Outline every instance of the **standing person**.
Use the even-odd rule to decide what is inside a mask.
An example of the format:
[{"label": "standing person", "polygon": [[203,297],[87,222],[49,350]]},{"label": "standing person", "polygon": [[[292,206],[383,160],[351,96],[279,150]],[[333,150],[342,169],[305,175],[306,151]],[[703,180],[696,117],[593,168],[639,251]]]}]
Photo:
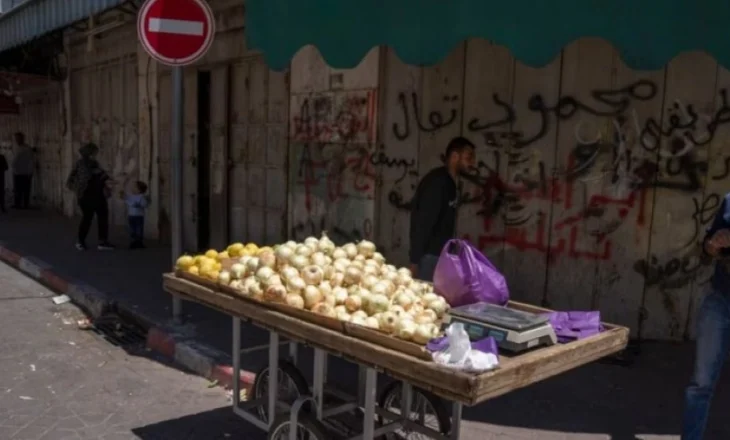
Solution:
[{"label": "standing person", "polygon": [[30,199],[32,183],[32,179],[35,167],[35,155],[33,149],[25,143],[25,135],[21,132],[14,133],[15,148],[15,152],[12,165],[13,171],[14,199],[14,205],[16,209],[28,209],[30,205]]},{"label": "standing person", "polygon": [[711,290],[703,299],[697,315],[696,349],[694,373],[686,391],[682,433],[681,440],[702,440],[707,423],[710,403],[715,387],[730,349],[730,273],[729,269],[730,255],[730,193],[726,194],[713,222],[708,229],[703,242],[704,251],[713,258],[717,259],[711,284]]},{"label": "standing person", "polygon": [[87,250],[86,239],[94,217],[96,214],[98,227],[98,250],[111,250],[115,248],[108,242],[108,225],[109,215],[107,199],[109,195],[112,182],[109,176],[101,167],[96,159],[99,149],[97,145],[90,143],[85,145],[79,150],[81,157],[74,166],[67,180],[66,186],[75,193],[82,212],[82,217],[79,227],[76,248],[80,250]]},{"label": "standing person", "polygon": [[149,195],[147,195],[148,185],[140,180],[134,183],[130,192],[124,196],[125,202],[127,206],[128,222],[131,242],[129,247],[132,249],[144,248],[144,232],[145,212],[150,202]]},{"label": "standing person", "polygon": [[475,146],[467,139],[463,137],[456,137],[449,142],[445,155],[445,165],[430,171],[419,183],[411,204],[410,229],[410,253],[411,271],[417,278],[427,281],[432,281],[433,275],[440,253],[446,242],[454,237],[458,202],[457,180],[460,174],[465,172],[474,167],[475,161]]},{"label": "standing person", "polygon": [[5,154],[0,153],[0,212],[4,213],[6,212],[5,201],[6,203],[5,182],[5,175],[8,168],[8,163],[4,155]]}]

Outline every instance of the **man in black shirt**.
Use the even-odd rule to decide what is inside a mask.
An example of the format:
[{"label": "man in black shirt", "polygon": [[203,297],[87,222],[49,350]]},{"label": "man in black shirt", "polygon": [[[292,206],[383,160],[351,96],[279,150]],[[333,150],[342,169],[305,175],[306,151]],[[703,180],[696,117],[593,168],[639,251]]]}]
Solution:
[{"label": "man in black shirt", "polygon": [[446,242],[454,237],[458,202],[457,180],[460,174],[474,167],[475,161],[475,146],[467,139],[463,137],[456,137],[448,144],[445,155],[445,166],[439,167],[431,171],[422,179],[417,188],[411,204],[410,233],[410,253],[411,271],[417,278],[427,281],[432,281],[434,270],[440,254]]}]

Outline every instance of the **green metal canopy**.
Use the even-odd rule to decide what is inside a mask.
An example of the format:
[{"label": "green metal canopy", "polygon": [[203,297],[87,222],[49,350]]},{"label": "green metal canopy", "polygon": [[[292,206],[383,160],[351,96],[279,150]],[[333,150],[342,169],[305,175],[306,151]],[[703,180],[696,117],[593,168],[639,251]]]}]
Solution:
[{"label": "green metal canopy", "polygon": [[565,45],[581,37],[601,37],[611,42],[620,53],[625,63],[634,69],[649,70],[661,68],[680,52],[698,50],[708,52],[723,66],[730,67],[730,0],[396,0],[247,0],[247,35],[249,48],[262,51],[270,67],[276,71],[287,68],[294,54],[303,46],[311,44],[317,47],[330,66],[337,68],[355,67],[371,48],[378,45],[391,46],[404,62],[413,65],[432,65],[438,63],[459,43],[471,37],[479,37],[507,47],[518,60],[534,67],[544,66],[554,59]]}]

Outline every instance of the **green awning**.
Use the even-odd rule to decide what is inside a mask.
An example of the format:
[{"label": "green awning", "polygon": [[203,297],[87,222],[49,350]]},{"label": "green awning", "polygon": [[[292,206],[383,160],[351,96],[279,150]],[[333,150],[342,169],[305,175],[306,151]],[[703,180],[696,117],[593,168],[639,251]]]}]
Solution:
[{"label": "green awning", "polygon": [[303,46],[311,44],[317,47],[330,66],[337,68],[355,67],[371,48],[378,45],[391,46],[405,63],[416,65],[432,65],[438,63],[459,43],[471,37],[479,37],[507,47],[518,60],[534,67],[546,66],[568,43],[581,37],[601,37],[611,42],[621,54],[626,64],[635,69],[650,70],[661,68],[680,52],[698,50],[708,52],[723,66],[730,67],[730,0],[417,0],[247,0],[246,32],[250,48],[262,51],[271,69],[282,70],[288,66],[294,54]]}]

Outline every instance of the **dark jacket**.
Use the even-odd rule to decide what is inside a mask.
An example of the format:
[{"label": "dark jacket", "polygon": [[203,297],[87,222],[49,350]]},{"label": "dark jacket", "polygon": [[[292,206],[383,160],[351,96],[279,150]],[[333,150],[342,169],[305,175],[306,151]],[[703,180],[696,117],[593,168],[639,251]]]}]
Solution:
[{"label": "dark jacket", "polygon": [[[730,274],[728,266],[728,259],[730,256],[730,249],[723,249],[718,257],[721,260],[717,262],[711,283],[714,290],[720,293],[730,294]],[[705,237],[703,241],[703,251],[705,248],[706,242],[718,231],[722,229],[730,229],[730,192],[725,196],[712,224],[707,229]]]},{"label": "dark jacket", "polygon": [[8,163],[4,155],[2,154],[0,154],[0,174],[4,174],[8,169]]},{"label": "dark jacket", "polygon": [[410,233],[410,260],[412,264],[419,264],[424,255],[439,255],[446,242],[454,237],[458,202],[458,193],[456,183],[449,173],[446,167],[440,167],[431,171],[422,179],[417,188],[411,204]]}]

